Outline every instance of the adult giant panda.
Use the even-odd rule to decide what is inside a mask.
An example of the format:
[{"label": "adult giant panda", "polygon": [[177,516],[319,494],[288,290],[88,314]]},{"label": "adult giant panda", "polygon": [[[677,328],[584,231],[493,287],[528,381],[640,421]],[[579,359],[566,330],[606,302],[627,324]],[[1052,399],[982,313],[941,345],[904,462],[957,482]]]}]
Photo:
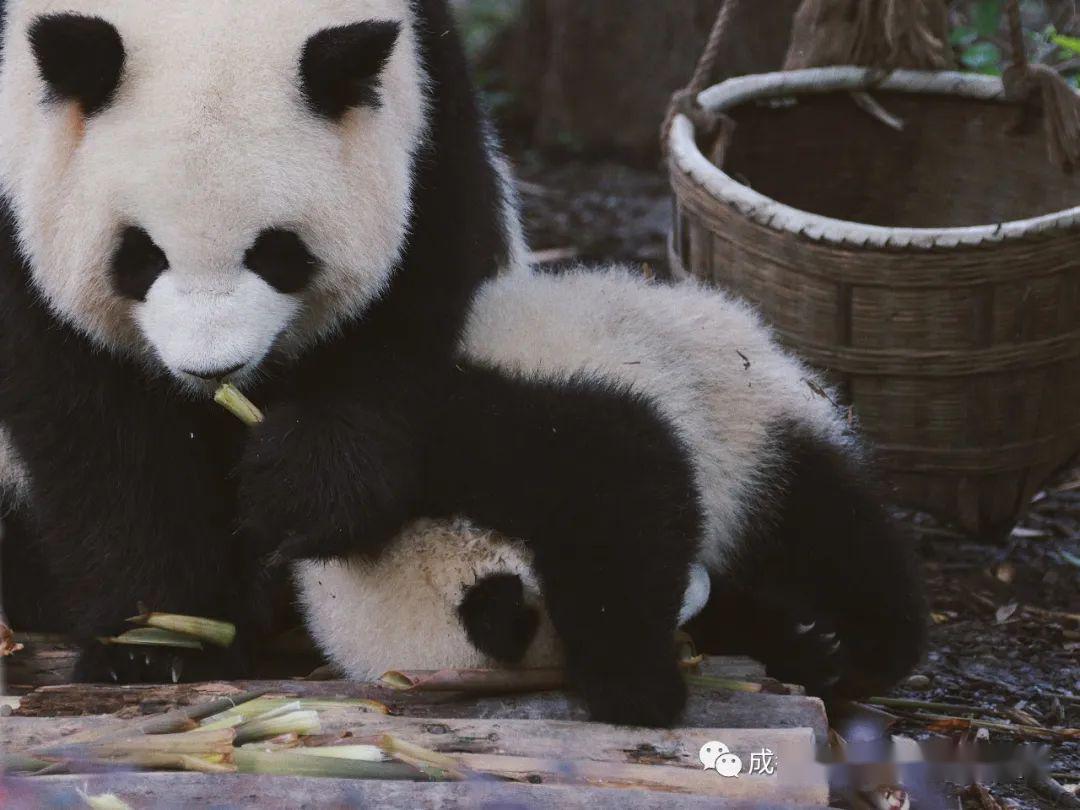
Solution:
[{"label": "adult giant panda", "polygon": [[516,663],[557,665],[563,657],[594,718],[621,722],[664,725],[676,719],[686,697],[672,649],[676,624],[698,611],[702,590],[691,574],[702,564],[712,573],[711,598],[689,628],[706,650],[755,654],[776,677],[802,683],[824,696],[862,693],[886,685],[917,663],[924,637],[925,607],[913,553],[897,536],[873,485],[870,463],[821,380],[779,347],[749,307],[696,285],[662,286],[614,269],[557,276],[522,272],[486,283],[475,303],[463,339],[455,389],[429,457],[429,514],[463,515],[470,520],[416,524],[385,560],[301,564],[297,572],[302,604],[312,633],[333,660],[354,677],[371,678],[388,669]]},{"label": "adult giant panda", "polygon": [[[468,303],[481,280],[521,261],[522,243],[512,196],[473,92],[446,0],[181,0],[158,4],[123,0],[8,0],[3,9],[0,118],[0,484],[8,501],[3,566],[5,608],[16,626],[65,630],[89,641],[76,670],[79,680],[163,680],[235,673],[243,650],[192,659],[183,673],[171,655],[128,656],[89,640],[114,634],[139,607],[234,619],[245,636],[253,619],[243,572],[268,550],[301,557],[378,548],[396,533],[417,495],[421,435],[447,376]],[[243,387],[266,409],[267,422],[251,436],[209,396],[222,379]]]}]

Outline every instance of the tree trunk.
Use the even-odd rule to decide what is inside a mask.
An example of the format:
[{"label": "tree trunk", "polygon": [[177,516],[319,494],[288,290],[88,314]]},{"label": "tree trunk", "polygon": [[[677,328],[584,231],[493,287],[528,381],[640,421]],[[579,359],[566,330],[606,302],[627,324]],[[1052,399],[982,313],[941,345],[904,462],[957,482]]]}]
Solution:
[{"label": "tree trunk", "polygon": [[[587,151],[615,152],[639,158],[651,158],[659,153],[658,132],[672,93],[688,83],[723,0],[561,0],[528,0],[520,22],[503,41],[497,59],[518,102],[519,123],[530,131],[532,144],[541,147],[569,146]],[[738,4],[731,37],[721,64],[721,77],[779,69],[787,50],[792,18],[800,0],[727,0]]]}]

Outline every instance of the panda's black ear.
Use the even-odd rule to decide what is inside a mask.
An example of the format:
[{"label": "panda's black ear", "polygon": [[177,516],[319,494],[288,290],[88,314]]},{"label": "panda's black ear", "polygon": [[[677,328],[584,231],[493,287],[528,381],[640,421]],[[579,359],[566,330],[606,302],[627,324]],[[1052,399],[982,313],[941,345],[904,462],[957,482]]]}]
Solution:
[{"label": "panda's black ear", "polygon": [[33,22],[29,30],[29,39],[41,75],[54,99],[79,102],[84,114],[90,116],[109,106],[120,83],[125,60],[125,50],[121,36],[113,25],[100,18],[70,13],[44,15]]},{"label": "panda's black ear", "polygon": [[367,21],[344,26],[326,29],[312,36],[305,45],[300,66],[303,93],[309,106],[316,114],[332,120],[338,120],[350,109],[362,106],[378,107],[380,103],[379,89],[382,73],[392,53],[400,33],[400,23],[391,21]]}]

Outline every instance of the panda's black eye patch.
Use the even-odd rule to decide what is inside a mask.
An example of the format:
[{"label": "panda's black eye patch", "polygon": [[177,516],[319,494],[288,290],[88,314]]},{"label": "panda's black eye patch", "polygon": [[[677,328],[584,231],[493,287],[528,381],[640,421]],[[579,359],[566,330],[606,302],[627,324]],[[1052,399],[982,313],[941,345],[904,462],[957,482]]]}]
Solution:
[{"label": "panda's black eye patch", "polygon": [[319,262],[311,253],[303,241],[295,232],[284,229],[270,229],[261,233],[254,244],[245,254],[245,265],[281,293],[290,294],[301,292],[309,283],[319,268]]},{"label": "panda's black eye patch", "polygon": [[133,226],[125,229],[112,261],[112,276],[113,286],[117,293],[132,300],[144,301],[151,287],[159,276],[169,267],[167,256],[153,241],[145,230]]},{"label": "panda's black eye patch", "polygon": [[121,36],[115,27],[101,18],[71,13],[40,16],[30,26],[29,39],[40,73],[54,99],[79,102],[85,116],[92,116],[109,105],[120,83],[125,61],[125,51]]},{"label": "panda's black eye patch", "polygon": [[314,113],[331,120],[338,120],[350,109],[362,106],[378,107],[380,103],[379,91],[381,75],[392,53],[400,33],[400,24],[392,21],[367,21],[348,25],[326,29],[312,36],[305,45],[301,59],[300,70],[303,95]]}]

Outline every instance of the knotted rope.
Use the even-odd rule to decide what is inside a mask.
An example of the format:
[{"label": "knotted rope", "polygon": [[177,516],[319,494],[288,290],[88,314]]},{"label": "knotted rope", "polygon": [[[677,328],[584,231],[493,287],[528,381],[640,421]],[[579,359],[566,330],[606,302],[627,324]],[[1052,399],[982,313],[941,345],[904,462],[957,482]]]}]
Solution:
[{"label": "knotted rope", "polygon": [[1065,171],[1070,172],[1080,166],[1080,97],[1059,72],[1048,65],[1032,64],[1028,61],[1020,11],[1019,0],[1009,0],[1007,5],[1013,54],[1013,64],[1005,71],[1004,80],[1007,94],[1011,100],[1026,104],[1031,112],[1042,115],[1051,160]]},{"label": "knotted rope", "polygon": [[725,46],[739,0],[724,0],[689,84],[673,96],[661,129],[661,142],[666,153],[672,123],[677,114],[685,114],[693,120],[697,131],[709,139],[714,138],[721,124],[722,117],[705,111],[697,103],[697,96],[718,80],[718,65]]}]

